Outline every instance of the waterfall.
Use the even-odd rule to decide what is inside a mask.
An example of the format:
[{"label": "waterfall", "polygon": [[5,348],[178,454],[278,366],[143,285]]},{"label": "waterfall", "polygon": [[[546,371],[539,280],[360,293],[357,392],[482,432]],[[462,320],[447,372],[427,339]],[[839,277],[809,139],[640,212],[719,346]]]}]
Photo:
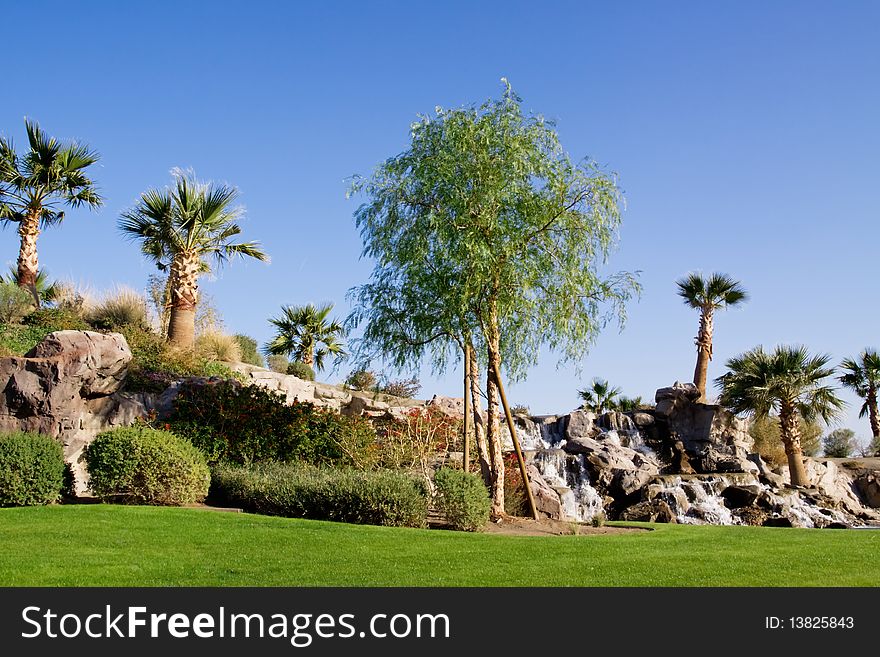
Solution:
[{"label": "waterfall", "polygon": [[543,478],[560,496],[564,514],[570,519],[581,521],[591,521],[596,515],[604,512],[603,498],[591,484],[584,455],[569,455],[560,450],[546,449],[535,452],[533,463]]}]

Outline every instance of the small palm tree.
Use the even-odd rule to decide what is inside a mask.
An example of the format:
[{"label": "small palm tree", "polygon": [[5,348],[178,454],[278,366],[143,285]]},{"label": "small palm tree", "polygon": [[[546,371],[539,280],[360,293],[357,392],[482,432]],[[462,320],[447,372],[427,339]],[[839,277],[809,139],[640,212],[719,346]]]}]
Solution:
[{"label": "small palm tree", "polygon": [[616,398],[620,395],[621,389],[616,387],[612,388],[607,381],[595,377],[590,387],[583,390],[579,390],[578,393],[583,401],[582,408],[600,415],[609,410],[616,410],[617,406],[617,402]]},{"label": "small palm tree", "polygon": [[96,191],[93,181],[86,175],[85,170],[99,159],[98,155],[86,146],[76,143],[63,144],[47,136],[37,123],[26,119],[25,123],[29,146],[25,153],[17,155],[11,140],[0,137],[0,221],[18,224],[20,246],[17,267],[17,281],[20,286],[34,291],[39,269],[37,240],[41,230],[61,223],[65,215],[60,206],[99,208],[103,201]]},{"label": "small palm tree", "polygon": [[678,293],[687,305],[700,311],[700,326],[695,341],[697,348],[697,358],[694,376],[694,382],[700,392],[700,400],[705,400],[708,365],[713,356],[714,314],[716,310],[741,303],[747,300],[747,294],[739,282],[724,274],[714,273],[707,280],[697,273],[692,273],[676,282]]},{"label": "small palm tree", "polygon": [[826,367],[831,357],[824,355],[810,356],[805,347],[779,346],[771,353],[765,353],[761,346],[727,361],[729,372],[715,381],[721,389],[720,403],[735,412],[753,415],[758,418],[766,418],[773,412],[779,416],[781,437],[789,465],[791,484],[797,486],[808,485],[800,440],[799,417],[810,423],[820,418],[828,423],[836,418],[845,405],[832,388],[823,381],[834,374],[833,368]]},{"label": "small palm tree", "polygon": [[857,359],[845,359],[841,366],[845,373],[838,378],[844,386],[852,390],[865,401],[860,410],[859,417],[868,416],[875,445],[880,443],[880,418],[878,414],[877,391],[880,386],[880,356],[876,351],[867,349],[861,353]]},{"label": "small palm tree", "polygon": [[140,241],[142,253],[155,262],[160,271],[169,271],[170,311],[167,341],[174,345],[188,348],[193,346],[195,331],[195,312],[198,301],[198,276],[211,271],[211,263],[218,267],[235,256],[250,257],[263,261],[269,260],[257,242],[237,242],[233,239],[242,232],[238,222],[244,210],[233,206],[238,194],[234,187],[197,182],[191,172],[175,172],[176,181],[173,189],[151,190],[145,193],[135,208],[124,213],[119,222],[119,229],[132,239]]},{"label": "small palm tree", "polygon": [[[57,281],[50,281],[48,274],[45,270],[41,270],[37,273],[31,293],[35,295],[38,305],[45,303],[51,303],[57,300],[61,290],[61,287]],[[15,267],[10,267],[8,276],[0,278],[4,282],[11,283],[19,285],[19,270]]]},{"label": "small palm tree", "polygon": [[343,358],[346,353],[339,339],[344,333],[343,325],[337,320],[327,320],[334,305],[329,303],[319,307],[309,304],[302,306],[282,306],[282,316],[268,320],[277,328],[276,336],[266,347],[267,354],[291,356],[295,361],[300,361],[318,370],[323,370],[325,358],[330,354]]}]

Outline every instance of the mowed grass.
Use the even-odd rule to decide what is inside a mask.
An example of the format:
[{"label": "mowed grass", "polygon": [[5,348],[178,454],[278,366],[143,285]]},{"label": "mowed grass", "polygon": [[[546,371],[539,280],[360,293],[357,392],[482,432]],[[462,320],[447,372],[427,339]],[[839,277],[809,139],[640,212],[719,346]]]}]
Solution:
[{"label": "mowed grass", "polygon": [[676,586],[876,586],[880,580],[880,531],[657,525],[650,531],[605,535],[526,537],[360,526],[194,509],[74,505],[0,510],[0,585],[13,586]]}]

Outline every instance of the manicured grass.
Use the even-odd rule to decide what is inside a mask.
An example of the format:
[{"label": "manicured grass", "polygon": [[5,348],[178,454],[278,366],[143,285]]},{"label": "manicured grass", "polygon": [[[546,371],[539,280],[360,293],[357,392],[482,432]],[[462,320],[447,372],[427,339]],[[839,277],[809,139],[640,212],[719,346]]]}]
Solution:
[{"label": "manicured grass", "polygon": [[75,505],[0,510],[0,585],[169,586],[655,586],[875,586],[880,580],[880,531],[779,529],[771,528],[657,525],[651,532],[591,536],[523,537],[348,525],[192,509]]}]

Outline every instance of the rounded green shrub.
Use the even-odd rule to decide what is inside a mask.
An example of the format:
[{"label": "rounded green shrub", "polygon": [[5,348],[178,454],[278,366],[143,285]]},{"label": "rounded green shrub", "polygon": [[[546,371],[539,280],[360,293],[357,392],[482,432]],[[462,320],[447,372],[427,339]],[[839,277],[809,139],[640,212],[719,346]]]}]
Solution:
[{"label": "rounded green shrub", "polygon": [[442,468],[435,474],[434,481],[436,489],[435,500],[438,509],[454,529],[466,531],[477,531],[489,521],[490,503],[487,490],[482,480],[475,474],[451,468]]},{"label": "rounded green shrub", "polygon": [[60,496],[64,483],[65,466],[61,444],[50,437],[38,434],[17,432],[0,436],[0,506],[28,506],[48,504],[56,501]]},{"label": "rounded green shrub", "polygon": [[292,361],[287,368],[287,374],[292,375],[304,380],[311,381],[315,381],[315,373],[312,367],[305,363],[300,361]]},{"label": "rounded green shrub", "polygon": [[239,507],[251,512],[269,515],[374,525],[421,527],[426,526],[427,506],[427,495],[424,484],[420,479],[404,473],[385,470],[373,472],[360,471],[349,468],[323,468],[301,463],[268,463],[242,467],[220,465],[214,469],[211,488],[212,502],[222,505]]},{"label": "rounded green shrub", "polygon": [[186,440],[166,431],[156,430],[140,424],[130,427],[121,427],[100,434],[86,449],[83,456],[89,473],[89,489],[98,497],[105,501],[159,505],[180,505],[199,502],[206,497],[210,482],[210,472],[203,454]]}]

